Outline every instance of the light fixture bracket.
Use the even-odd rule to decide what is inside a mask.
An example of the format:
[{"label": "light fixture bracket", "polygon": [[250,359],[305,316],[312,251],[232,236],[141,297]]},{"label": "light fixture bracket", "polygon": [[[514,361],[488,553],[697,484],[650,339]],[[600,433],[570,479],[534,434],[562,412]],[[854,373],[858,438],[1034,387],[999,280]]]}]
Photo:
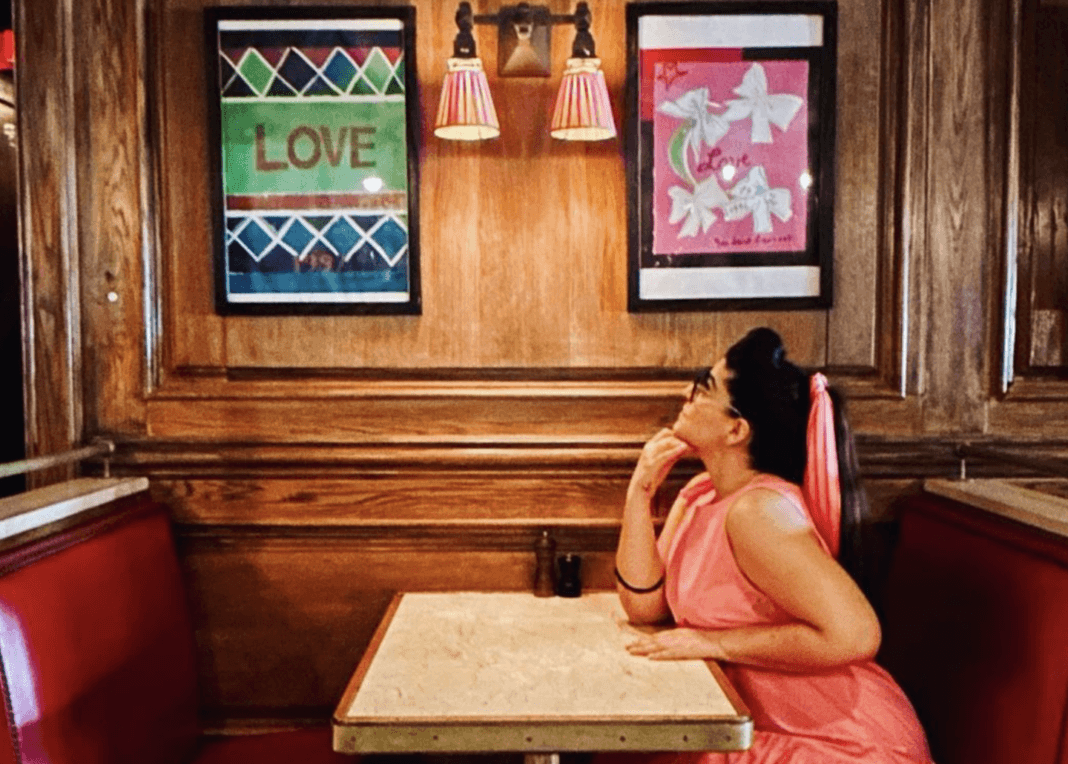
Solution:
[{"label": "light fixture bracket", "polygon": [[498,40],[498,77],[549,77],[551,73],[551,35],[552,15],[547,6],[531,6],[527,2],[514,6],[504,6],[497,12]]},{"label": "light fixture bracket", "polygon": [[593,57],[593,40],[589,33],[590,15],[587,2],[579,2],[575,14],[552,14],[548,6],[530,4],[526,2],[502,7],[494,14],[473,14],[470,3],[465,0],[459,4],[455,20],[459,29],[455,45],[454,57],[475,57],[475,43],[471,31],[474,24],[498,26],[498,77],[551,77],[551,27],[555,24],[567,23],[576,25],[576,40],[574,50],[587,51],[580,54],[573,52],[572,56]]}]

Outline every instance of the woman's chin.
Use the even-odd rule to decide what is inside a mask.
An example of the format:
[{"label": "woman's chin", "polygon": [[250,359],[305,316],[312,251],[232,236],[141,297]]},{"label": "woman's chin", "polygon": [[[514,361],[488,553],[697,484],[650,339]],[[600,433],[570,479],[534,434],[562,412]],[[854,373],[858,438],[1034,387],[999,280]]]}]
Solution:
[{"label": "woman's chin", "polygon": [[672,431],[675,437],[684,442],[692,448],[693,444],[688,438],[686,434],[686,428],[684,424],[677,421],[672,427]]}]

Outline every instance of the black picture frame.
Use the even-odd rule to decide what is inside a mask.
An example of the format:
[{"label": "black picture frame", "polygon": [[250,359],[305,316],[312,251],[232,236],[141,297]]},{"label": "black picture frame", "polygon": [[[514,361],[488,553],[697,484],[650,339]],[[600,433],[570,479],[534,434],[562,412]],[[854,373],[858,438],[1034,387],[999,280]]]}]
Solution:
[{"label": "black picture frame", "polygon": [[626,5],[627,55],[626,173],[628,185],[628,311],[635,312],[824,309],[833,305],[834,201],[837,6],[825,0],[796,0],[789,2],[637,2]]},{"label": "black picture frame", "polygon": [[418,207],[419,94],[416,69],[415,8],[403,6],[269,7],[207,7],[204,12],[209,98],[209,161],[213,224],[215,309],[225,315],[421,314]]}]

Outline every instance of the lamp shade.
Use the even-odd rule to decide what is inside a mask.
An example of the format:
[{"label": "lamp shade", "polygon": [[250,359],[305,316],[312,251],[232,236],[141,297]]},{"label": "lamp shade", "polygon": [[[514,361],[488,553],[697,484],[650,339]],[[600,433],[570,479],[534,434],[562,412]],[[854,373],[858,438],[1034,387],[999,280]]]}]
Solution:
[{"label": "lamp shade", "polygon": [[578,140],[593,141],[614,138],[617,133],[604,75],[600,68],[600,60],[596,58],[570,58],[567,62],[555,105],[549,133],[555,138],[566,140]]},{"label": "lamp shade", "polygon": [[451,140],[478,140],[498,137],[500,133],[499,122],[495,111],[486,76],[480,58],[449,58],[440,99],[434,134],[440,138]]}]

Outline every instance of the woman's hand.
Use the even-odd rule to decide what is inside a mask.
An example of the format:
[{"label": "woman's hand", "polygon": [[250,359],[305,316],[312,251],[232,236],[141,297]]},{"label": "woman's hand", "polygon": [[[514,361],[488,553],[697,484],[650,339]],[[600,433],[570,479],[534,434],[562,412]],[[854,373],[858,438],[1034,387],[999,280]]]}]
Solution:
[{"label": "woman's hand", "polygon": [[719,659],[723,657],[719,648],[715,632],[698,630],[687,628],[676,628],[642,636],[636,641],[626,646],[628,652],[633,655],[646,657],[653,660]]},{"label": "woman's hand", "polygon": [[632,476],[628,494],[637,491],[644,498],[650,498],[663,482],[674,465],[688,453],[692,451],[692,446],[676,437],[671,429],[664,428],[654,435],[644,446]]}]

